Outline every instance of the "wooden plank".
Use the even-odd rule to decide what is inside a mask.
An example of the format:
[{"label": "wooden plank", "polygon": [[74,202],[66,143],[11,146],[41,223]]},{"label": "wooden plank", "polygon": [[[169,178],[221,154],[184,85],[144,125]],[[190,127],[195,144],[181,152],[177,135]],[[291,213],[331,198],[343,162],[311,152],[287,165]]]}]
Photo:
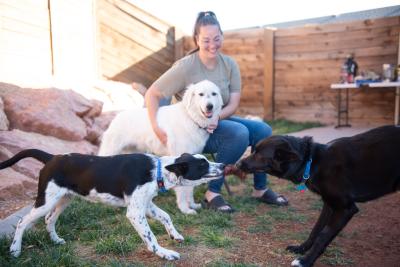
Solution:
[{"label": "wooden plank", "polygon": [[[335,40],[320,42],[311,42],[307,44],[285,45],[276,46],[276,53],[289,53],[296,52],[294,53],[305,52],[326,52],[335,51],[343,49],[357,49],[362,48],[375,47],[396,46],[398,41],[396,36],[374,37],[370,36],[368,37],[360,38],[356,38],[344,40],[339,37]],[[322,41],[324,36],[320,36]]]},{"label": "wooden plank", "polygon": [[348,54],[354,53],[358,57],[376,55],[392,55],[397,53],[397,47],[393,46],[380,46],[355,49],[343,49],[335,51],[327,52],[317,52],[313,53],[313,52],[294,53],[276,54],[274,58],[278,61],[292,61],[299,60],[297,61],[308,60],[318,60],[335,59],[339,59],[344,60]]},{"label": "wooden plank", "polygon": [[136,69],[136,68],[144,73],[143,75],[149,79],[150,80],[154,80],[159,76],[163,73],[162,72],[156,71],[154,69],[154,64],[148,64],[143,61],[144,62],[138,62],[134,64],[132,64],[132,60],[128,58],[127,58],[123,60],[119,57],[116,57],[115,54],[111,54],[107,52],[103,52],[102,55],[102,59],[106,61],[101,64],[104,64],[104,69],[108,69],[107,68],[109,64],[113,66],[114,73],[115,72],[122,72],[128,69]]},{"label": "wooden plank", "polygon": [[252,37],[262,37],[264,34],[264,28],[260,27],[257,28],[245,29],[234,30],[230,31],[225,31],[224,34],[224,38],[238,38],[247,37],[245,38]]},{"label": "wooden plank", "polygon": [[[290,71],[301,68],[317,68],[322,71],[326,71],[335,69],[339,72],[342,64],[344,60],[338,58],[336,59],[330,59],[312,60],[290,61],[275,61],[275,70],[281,70],[290,72]],[[381,71],[383,63],[390,63],[394,64],[393,55],[389,54],[390,55],[380,55],[366,56],[358,57],[360,56],[355,57],[355,61],[359,64],[359,70],[364,70],[372,68],[379,66],[379,72]]]},{"label": "wooden plank", "polygon": [[274,94],[273,87],[274,89],[274,30],[264,29],[264,44],[265,48],[264,57],[264,90],[263,94],[264,112],[263,118],[266,120],[269,119],[273,119],[274,111],[274,104],[273,100]]},{"label": "wooden plank", "polygon": [[164,21],[160,19],[132,4],[125,0],[102,0],[100,1],[105,1],[113,5],[120,10],[128,14],[135,16],[135,18],[139,20],[143,23],[152,28],[165,34],[168,34],[169,31],[173,26]]},{"label": "wooden plank", "polygon": [[392,36],[397,36],[400,30],[400,25],[396,26],[384,27],[370,29],[366,28],[350,31],[345,34],[342,32],[323,32],[319,34],[311,35],[284,36],[277,37],[275,41],[275,46],[279,47],[283,45],[301,45],[313,43],[321,43],[328,42],[340,39],[344,41],[349,40],[360,38],[376,38]]},{"label": "wooden plank", "polygon": [[317,25],[310,25],[302,27],[291,28],[285,29],[281,29],[276,32],[276,37],[287,36],[293,36],[306,35],[319,34],[323,32],[327,33],[330,32],[345,32],[362,29],[368,28],[369,29],[384,27],[398,26],[400,23],[400,16],[395,17],[383,18],[378,19],[368,20],[363,20],[351,22],[337,23]]},{"label": "wooden plank", "polygon": [[21,3],[17,6],[18,5],[10,5],[12,1],[4,2],[0,2],[0,16],[2,19],[6,19],[14,21],[18,21],[20,23],[25,23],[37,27],[41,27],[48,28],[48,16],[47,1],[40,0],[42,1],[37,1],[40,7],[41,2],[46,2],[46,6],[43,8],[37,7],[33,9],[28,8]]},{"label": "wooden plank", "polygon": [[[115,30],[120,32],[126,36],[136,40],[140,38],[141,42],[146,43],[156,51],[158,47],[167,46],[168,44],[173,45],[173,38],[168,39],[168,35],[155,29],[151,27],[139,20],[133,15],[122,12],[113,5],[106,1],[100,1],[98,9],[99,17],[102,23],[107,25]],[[108,19],[112,16],[112,20]]]},{"label": "wooden plank", "polygon": [[40,23],[41,26],[37,26],[38,23],[29,23],[21,21],[15,20],[11,18],[1,17],[2,23],[2,30],[6,31],[10,31],[24,34],[39,38],[44,36],[48,36],[49,34],[49,21],[45,24]]},{"label": "wooden plank", "polygon": [[102,50],[107,50],[113,53],[126,54],[121,57],[125,57],[125,55],[128,55],[135,58],[136,60],[140,60],[144,58],[149,58],[154,61],[154,65],[166,65],[170,66],[173,62],[172,56],[167,49],[162,48],[162,49],[156,52],[149,49],[134,41],[128,39],[118,33],[108,29],[103,29],[103,32],[108,33],[101,36],[102,44]]}]

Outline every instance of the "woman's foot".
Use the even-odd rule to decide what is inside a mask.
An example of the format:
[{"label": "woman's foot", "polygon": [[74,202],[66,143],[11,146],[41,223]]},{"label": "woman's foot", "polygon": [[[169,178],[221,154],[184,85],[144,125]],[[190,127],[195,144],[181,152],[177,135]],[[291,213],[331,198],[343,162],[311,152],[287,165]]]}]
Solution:
[{"label": "woman's foot", "polygon": [[260,201],[265,203],[268,204],[272,204],[280,206],[287,206],[288,204],[288,200],[282,195],[277,194],[273,191],[271,189],[267,188],[268,189],[258,190],[253,190],[252,196]]},{"label": "woman's foot", "polygon": [[212,191],[207,191],[205,195],[205,199],[203,205],[204,203],[204,208],[210,209],[227,213],[231,213],[235,211],[234,210],[229,204],[225,202],[221,195],[222,194],[211,192]]}]

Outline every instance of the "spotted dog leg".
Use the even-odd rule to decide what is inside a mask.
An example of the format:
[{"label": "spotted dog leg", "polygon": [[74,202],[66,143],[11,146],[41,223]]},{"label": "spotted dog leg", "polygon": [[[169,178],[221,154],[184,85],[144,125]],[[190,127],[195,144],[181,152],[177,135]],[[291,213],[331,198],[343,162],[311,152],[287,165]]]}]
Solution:
[{"label": "spotted dog leg", "polygon": [[53,210],[56,205],[62,197],[66,194],[66,190],[58,187],[54,191],[52,187],[46,193],[46,200],[45,204],[39,207],[35,207],[26,215],[19,221],[17,226],[15,232],[14,238],[11,246],[10,247],[10,252],[12,256],[17,257],[20,255],[21,251],[22,240],[23,234],[26,228],[32,224],[34,224],[39,218],[43,217],[52,210]]},{"label": "spotted dog leg", "polygon": [[178,242],[183,242],[184,238],[175,228],[169,215],[164,211],[157,206],[151,201],[148,206],[147,213],[146,211],[147,216],[148,216],[156,220],[163,224],[170,237]]},{"label": "spotted dog leg", "polygon": [[152,191],[149,184],[144,185],[139,187],[132,193],[129,204],[127,210],[127,217],[141,238],[146,244],[149,251],[153,252],[160,257],[169,260],[176,260],[180,258],[180,254],[174,251],[170,250],[164,248],[159,245],[156,238],[150,228],[146,218],[146,211],[148,206],[151,201],[152,197],[152,192],[154,192],[154,188]]},{"label": "spotted dog leg", "polygon": [[59,217],[59,216],[65,209],[71,201],[71,197],[67,195],[65,195],[65,196],[61,198],[54,209],[46,215],[45,220],[46,224],[46,228],[50,236],[51,240],[57,244],[65,244],[65,240],[64,239],[59,237],[56,231],[55,226],[56,222]]}]

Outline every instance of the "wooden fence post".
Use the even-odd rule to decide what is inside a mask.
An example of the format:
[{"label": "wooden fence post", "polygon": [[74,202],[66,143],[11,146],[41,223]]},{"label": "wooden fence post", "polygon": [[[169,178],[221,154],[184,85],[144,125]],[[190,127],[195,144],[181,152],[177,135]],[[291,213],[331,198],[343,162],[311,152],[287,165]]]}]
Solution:
[{"label": "wooden fence post", "polygon": [[274,30],[269,28],[265,28],[264,31],[264,80],[263,101],[263,105],[264,115],[263,113],[264,120],[270,120],[274,119]]},{"label": "wooden fence post", "polygon": [[185,55],[184,50],[184,33],[179,30],[178,28],[174,27],[174,35],[175,43],[174,41],[175,48],[174,53],[175,51],[174,61],[176,61],[181,58]]}]

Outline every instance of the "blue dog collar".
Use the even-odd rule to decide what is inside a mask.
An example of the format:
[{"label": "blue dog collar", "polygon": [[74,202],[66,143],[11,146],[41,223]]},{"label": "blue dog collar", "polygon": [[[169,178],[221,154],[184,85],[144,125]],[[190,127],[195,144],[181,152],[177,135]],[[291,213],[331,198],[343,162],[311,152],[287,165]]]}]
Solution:
[{"label": "blue dog collar", "polygon": [[159,191],[163,193],[167,192],[167,189],[165,188],[164,181],[162,176],[161,167],[161,162],[159,158],[157,160],[157,174],[156,176],[157,180],[157,184],[159,188]]},{"label": "blue dog collar", "polygon": [[310,178],[310,171],[312,162],[312,158],[311,158],[307,161],[302,178],[302,183],[295,188],[300,191],[304,191],[308,188],[305,186],[305,182]]},{"label": "blue dog collar", "polygon": [[308,180],[310,176],[310,171],[312,160],[312,158],[311,158],[307,161],[306,165],[303,175],[303,180]]}]

